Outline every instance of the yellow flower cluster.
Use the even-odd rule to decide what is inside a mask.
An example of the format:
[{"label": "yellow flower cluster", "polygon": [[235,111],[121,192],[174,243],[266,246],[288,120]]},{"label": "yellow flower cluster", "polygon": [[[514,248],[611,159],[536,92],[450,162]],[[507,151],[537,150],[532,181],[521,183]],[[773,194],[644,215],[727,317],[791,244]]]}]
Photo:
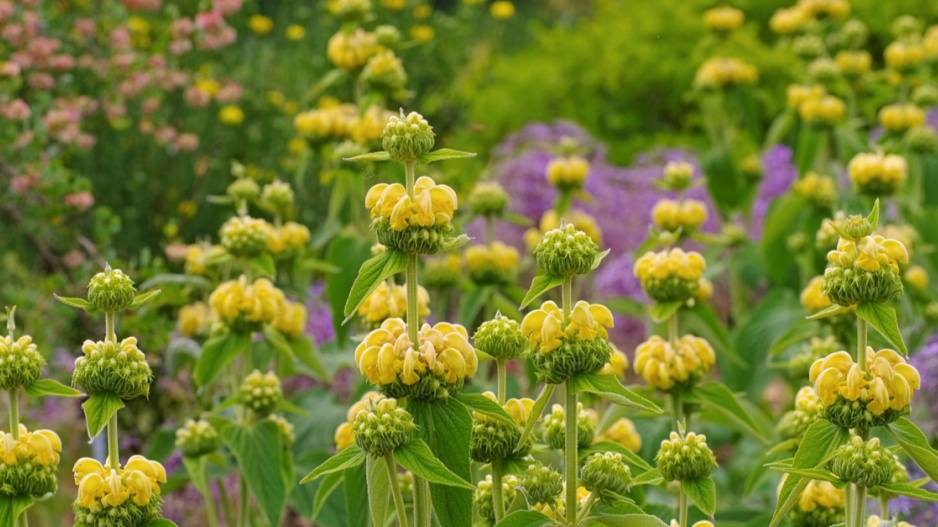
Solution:
[{"label": "yellow flower cluster", "polygon": [[266,35],[272,31],[274,24],[273,20],[266,16],[257,14],[251,16],[248,21],[248,25],[251,31],[260,36]]},{"label": "yellow flower cluster", "polygon": [[289,221],[278,227],[269,224],[266,249],[275,257],[295,254],[305,247],[309,242],[311,237],[309,229],[304,225],[295,222]]},{"label": "yellow flower cluster", "polygon": [[801,178],[795,181],[792,186],[794,191],[798,194],[819,206],[830,207],[837,201],[837,185],[833,178],[822,176],[812,170]]},{"label": "yellow flower cluster", "polygon": [[[566,493],[564,485],[564,489],[556,500],[552,508],[551,504],[543,503],[539,503],[532,506],[532,509],[540,512],[552,519],[565,518],[565,501]],[[582,506],[589,498],[591,494],[584,486],[577,487],[577,496],[578,506]]]},{"label": "yellow flower cluster", "polygon": [[864,237],[857,241],[853,241],[841,238],[836,249],[829,252],[827,258],[830,264],[845,269],[853,267],[865,271],[874,272],[884,268],[890,268],[895,272],[899,271],[899,263],[908,264],[908,254],[903,244],[897,240],[885,238],[879,235],[873,235]]},{"label": "yellow flower cluster", "polygon": [[858,77],[870,72],[872,65],[872,60],[871,56],[867,51],[859,50],[842,50],[835,55],[835,60],[840,71],[847,77]]},{"label": "yellow flower cluster", "polygon": [[607,308],[599,304],[590,304],[584,301],[577,302],[572,310],[565,327],[563,311],[552,301],[547,301],[542,304],[541,308],[528,313],[524,318],[521,325],[522,334],[529,339],[531,347],[538,348],[541,353],[549,353],[563,345],[563,337],[576,337],[580,339],[590,341],[597,338],[608,339],[607,328],[613,327],[614,323],[611,311]]},{"label": "yellow flower cluster", "polygon": [[[873,515],[868,517],[867,523],[867,527],[879,527],[882,522],[886,524],[887,520],[881,520],[879,516]],[[896,527],[917,527],[905,521],[899,521],[896,525]]]},{"label": "yellow flower cluster", "polygon": [[620,418],[598,436],[597,441],[610,441],[618,444],[634,452],[638,452],[641,447],[642,439],[636,428],[635,424],[629,418]]},{"label": "yellow flower cluster", "polygon": [[828,481],[811,480],[799,496],[798,506],[801,511],[806,512],[811,512],[820,507],[828,509],[843,509],[845,504],[845,490],[836,488]]},{"label": "yellow flower cluster", "polygon": [[928,59],[933,59],[938,57],[938,25],[934,25],[929,27],[924,36],[922,43],[925,53]]},{"label": "yellow flower cluster", "polygon": [[437,185],[430,177],[424,176],[415,181],[414,198],[408,196],[405,187],[399,183],[387,184],[383,183],[373,186],[366,195],[366,207],[371,209],[371,218],[380,217],[388,221],[392,230],[402,231],[412,226],[423,227],[442,226],[450,223],[457,205],[457,197],[455,191],[447,185]]},{"label": "yellow flower cluster", "polygon": [[894,189],[906,180],[907,166],[906,160],[901,156],[892,154],[886,155],[879,153],[859,153],[848,163],[848,172],[852,181],[862,189],[873,184]]},{"label": "yellow flower cluster", "polygon": [[694,83],[697,88],[722,88],[740,85],[754,85],[758,80],[758,72],[755,67],[739,59],[727,57],[714,57],[704,62],[696,72]]},{"label": "yellow flower cluster", "polygon": [[383,322],[379,328],[369,333],[356,349],[356,362],[361,372],[373,384],[385,385],[398,381],[407,386],[415,384],[424,376],[430,374],[452,384],[474,375],[479,363],[474,349],[470,344],[464,326],[442,322],[432,326],[425,324],[420,329],[416,348],[408,336],[406,325],[402,319],[394,318]]},{"label": "yellow flower cluster", "polygon": [[678,340],[675,346],[658,336],[653,336],[636,348],[634,371],[645,379],[646,383],[663,391],[667,391],[682,383],[709,372],[715,361],[715,351],[705,339],[686,334]]},{"label": "yellow flower cluster", "polygon": [[706,262],[701,254],[694,251],[686,252],[679,248],[657,252],[647,252],[636,261],[634,273],[643,285],[653,280],[664,280],[675,278],[692,282],[696,282],[700,280],[706,267]]},{"label": "yellow flower cluster", "polygon": [[294,127],[300,134],[321,139],[329,139],[338,140],[348,138],[360,144],[367,144],[380,138],[385,124],[392,113],[385,110],[378,106],[371,106],[362,115],[354,104],[334,104],[328,101],[323,107],[299,113],[294,117]]},{"label": "yellow flower cluster", "polygon": [[850,3],[846,0],[799,0],[796,7],[802,9],[808,17],[819,18],[827,17],[837,20],[842,19],[850,14]]},{"label": "yellow flower cluster", "polygon": [[123,469],[113,469],[108,465],[103,465],[93,458],[82,458],[77,461],[74,467],[75,484],[78,485],[78,503],[83,507],[94,510],[118,507],[131,498],[136,505],[143,507],[150,503],[151,497],[160,495],[159,483],[166,483],[166,471],[160,463],[148,460],[142,456],[136,455],[130,458]]},{"label": "yellow flower cluster", "polygon": [[337,450],[342,450],[355,443],[353,423],[359,412],[366,410],[366,401],[376,401],[384,397],[376,391],[369,391],[364,394],[361,399],[352,405],[347,412],[347,420],[338,427],[335,433],[335,439]]},{"label": "yellow flower cluster", "polygon": [[467,248],[465,252],[465,256],[466,266],[470,273],[487,267],[492,266],[502,271],[513,271],[517,267],[519,260],[519,254],[516,249],[501,242],[496,241],[490,245],[474,245]]},{"label": "yellow flower cluster", "polygon": [[798,112],[801,119],[810,122],[821,122],[829,124],[837,123],[843,119],[846,113],[846,104],[839,98],[832,95],[825,95],[819,98],[809,98],[802,102],[798,107]]},{"label": "yellow flower cluster", "polygon": [[887,409],[902,411],[910,404],[914,391],[920,388],[920,376],[915,367],[907,363],[895,350],[885,349],[875,352],[868,347],[867,356],[867,373],[855,362],[850,354],[844,351],[837,352],[814,362],[810,368],[809,379],[814,383],[821,405],[828,406],[834,404],[840,396],[848,401],[860,401],[872,415],[881,416]]},{"label": "yellow flower cluster", "polygon": [[887,65],[892,68],[901,71],[909,70],[921,65],[925,58],[925,50],[921,44],[916,42],[896,41],[887,46],[884,52],[884,58]]},{"label": "yellow flower cluster", "polygon": [[618,378],[623,378],[628,368],[628,358],[625,353],[618,349],[616,346],[612,345],[613,352],[608,363],[603,368],[599,373],[604,374],[613,375]]},{"label": "yellow flower cluster", "polygon": [[707,27],[715,31],[722,32],[730,32],[740,27],[743,23],[745,19],[744,13],[739,9],[729,6],[720,6],[709,9],[705,12],[703,17],[704,23]]},{"label": "yellow flower cluster", "polygon": [[769,22],[770,29],[777,34],[786,35],[794,33],[798,31],[808,22],[808,18],[805,12],[797,6],[789,8],[783,8],[776,10]]},{"label": "yellow flower cluster", "polygon": [[879,122],[882,127],[891,132],[899,133],[915,127],[920,126],[925,123],[925,114],[923,110],[914,104],[910,103],[888,105],[882,108],[879,113]]},{"label": "yellow flower cluster", "polygon": [[908,268],[904,274],[905,280],[919,290],[923,290],[928,286],[929,280],[929,276],[924,267],[917,265]]},{"label": "yellow flower cluster", "polygon": [[661,199],[654,207],[652,211],[652,220],[657,227],[668,231],[674,231],[680,228],[686,231],[693,231],[700,227],[707,219],[707,209],[702,201],[691,199],[673,200]]},{"label": "yellow flower cluster", "polygon": [[554,158],[549,163],[546,170],[546,177],[549,183],[561,189],[574,189],[582,187],[589,172],[590,166],[589,162],[585,158],[574,155],[572,156]]},{"label": "yellow flower cluster", "polygon": [[515,13],[515,7],[512,2],[505,0],[497,0],[490,6],[490,12],[493,17],[500,20],[505,20],[511,18]]},{"label": "yellow flower cluster", "polygon": [[538,245],[544,233],[559,228],[563,219],[563,222],[574,226],[576,230],[586,233],[597,245],[601,245],[602,239],[602,232],[594,217],[578,209],[573,209],[566,212],[562,219],[556,210],[552,209],[544,213],[539,223],[539,229],[529,229],[525,234],[525,242],[529,249],[534,250],[532,249]]},{"label": "yellow flower cluster", "polygon": [[181,334],[187,337],[194,337],[203,332],[206,328],[210,319],[210,311],[207,305],[203,302],[197,302],[184,306],[180,309],[178,317],[178,328]]},{"label": "yellow flower cluster", "polygon": [[820,99],[826,94],[826,89],[821,85],[816,84],[812,85],[796,84],[790,84],[786,90],[787,102],[788,108],[797,109],[804,103],[809,100]]},{"label": "yellow flower cluster", "polygon": [[[525,426],[531,414],[535,401],[528,398],[509,398],[502,407],[505,411],[520,428]],[[473,412],[474,419],[481,420],[494,419],[478,412]],[[492,401],[497,403],[497,397],[493,392],[487,391],[482,394]]]},{"label": "yellow flower cluster", "polygon": [[304,304],[300,302],[285,301],[273,323],[274,328],[292,340],[300,337],[304,334],[308,316],[307,310]]},{"label": "yellow flower cluster", "polygon": [[829,297],[823,291],[823,276],[815,276],[809,283],[802,292],[800,297],[801,303],[811,314],[816,313],[828,308],[833,305]]},{"label": "yellow flower cluster", "polygon": [[62,448],[61,440],[56,433],[50,430],[42,429],[29,432],[25,425],[19,423],[19,439],[14,439],[12,433],[0,431],[0,460],[4,465],[13,466],[22,463],[35,463],[44,467],[55,466],[59,461]]},{"label": "yellow flower cluster", "polygon": [[221,284],[209,297],[209,305],[222,321],[229,325],[234,325],[239,323],[258,324],[269,324],[275,320],[283,308],[285,301],[283,293],[267,279],[258,279],[252,284],[248,284],[246,277],[242,276],[237,280],[229,281]]},{"label": "yellow flower cluster", "polygon": [[327,58],[338,67],[345,70],[353,70],[363,67],[368,61],[372,57],[382,49],[378,44],[376,35],[359,28],[350,33],[340,31],[330,38],[327,48]]},{"label": "yellow flower cluster", "polygon": [[[382,282],[365,300],[358,309],[358,315],[368,324],[373,327],[378,325],[388,319],[405,317],[407,307],[407,291],[405,285],[397,285],[391,286],[386,282]],[[418,314],[422,319],[430,314],[429,303],[429,295],[425,288],[418,286],[417,294]]]}]

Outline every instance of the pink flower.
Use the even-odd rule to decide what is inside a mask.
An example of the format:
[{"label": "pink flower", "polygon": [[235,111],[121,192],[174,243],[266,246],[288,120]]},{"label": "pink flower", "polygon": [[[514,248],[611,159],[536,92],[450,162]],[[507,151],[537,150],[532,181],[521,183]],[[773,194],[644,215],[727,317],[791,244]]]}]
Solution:
[{"label": "pink flower", "polygon": [[165,145],[173,141],[177,138],[178,134],[177,130],[171,126],[164,126],[154,131],[153,137],[158,144]]},{"label": "pink flower", "polygon": [[13,14],[15,10],[14,6],[11,2],[5,1],[0,1],[0,22],[4,22],[10,19]]},{"label": "pink flower", "polygon": [[221,28],[224,24],[224,16],[220,10],[212,10],[199,13],[196,16],[195,22],[199,30],[208,31]]},{"label": "pink flower", "polygon": [[61,54],[53,56],[49,60],[49,67],[58,71],[66,71],[71,69],[75,66],[76,62],[73,56],[65,54]]},{"label": "pink flower", "polygon": [[222,86],[216,95],[216,100],[221,104],[236,102],[242,96],[242,88],[238,84],[229,82]]},{"label": "pink flower", "polygon": [[10,188],[13,193],[21,195],[27,192],[39,182],[37,175],[17,175],[12,178],[10,184]]},{"label": "pink flower", "polygon": [[65,203],[77,209],[78,211],[82,212],[93,206],[94,202],[93,195],[87,191],[82,191],[65,195]]},{"label": "pink flower", "polygon": [[192,19],[184,17],[173,21],[171,27],[171,31],[174,38],[184,38],[191,35],[195,28]]},{"label": "pink flower", "polygon": [[19,77],[21,72],[21,66],[16,62],[11,61],[0,64],[0,77],[8,77],[12,78]]},{"label": "pink flower", "polygon": [[215,0],[214,5],[215,9],[221,12],[224,16],[229,16],[236,13],[241,10],[242,4],[242,0]]},{"label": "pink flower", "polygon": [[166,58],[162,55],[156,54],[150,57],[147,62],[150,67],[154,69],[161,70],[166,68],[167,64]]},{"label": "pink flower", "polygon": [[81,133],[75,138],[74,142],[77,147],[83,150],[89,150],[95,146],[96,142],[96,137],[90,134],[85,133]]},{"label": "pink flower", "polygon": [[114,120],[119,119],[127,115],[127,111],[126,106],[122,103],[124,102],[116,101],[114,102],[110,102],[105,104],[104,108],[104,112],[108,120]]},{"label": "pink flower", "polygon": [[184,99],[189,106],[196,108],[201,108],[207,106],[211,100],[211,96],[205,92],[194,86],[189,86],[184,92]]},{"label": "pink flower", "polygon": [[9,24],[3,28],[2,32],[0,32],[0,37],[15,47],[17,47],[23,44],[23,39],[25,32],[25,28],[20,24]]},{"label": "pink flower", "polygon": [[80,265],[85,261],[85,257],[84,253],[78,250],[71,250],[63,256],[63,262],[66,267],[70,268],[74,268]]},{"label": "pink flower", "polygon": [[15,99],[1,108],[0,112],[6,119],[14,121],[25,121],[30,117],[32,113],[30,108],[26,102],[21,99]]},{"label": "pink flower", "polygon": [[131,52],[115,55],[111,60],[111,64],[118,69],[125,70],[129,68],[133,65],[137,58],[135,54]]},{"label": "pink flower", "polygon": [[175,262],[180,262],[184,261],[188,253],[189,246],[185,243],[174,242],[167,245],[164,251],[168,260]]},{"label": "pink flower", "polygon": [[199,137],[193,133],[183,133],[178,136],[175,143],[176,148],[180,151],[185,152],[193,151],[198,148],[200,141]]},{"label": "pink flower", "polygon": [[138,127],[139,132],[145,135],[149,135],[153,133],[154,127],[153,122],[144,120],[139,122]]},{"label": "pink flower", "polygon": [[31,73],[27,78],[27,83],[32,87],[38,90],[52,90],[55,86],[55,80],[49,73]]},{"label": "pink flower", "polygon": [[73,29],[83,37],[89,37],[93,35],[95,30],[96,25],[94,20],[89,18],[78,18],[73,24]]},{"label": "pink flower", "polygon": [[32,143],[35,137],[35,132],[31,131],[27,131],[18,135],[14,140],[12,146],[14,150],[18,150],[23,148],[27,146]]},{"label": "pink flower", "polygon": [[127,50],[131,49],[131,36],[128,28],[124,27],[118,27],[111,31],[110,38],[111,46],[117,50]]},{"label": "pink flower", "polygon": [[161,102],[158,98],[154,97],[149,97],[141,103],[141,111],[145,114],[150,114],[154,112],[160,108]]},{"label": "pink flower", "polygon": [[139,11],[156,11],[160,9],[163,0],[123,0],[124,5],[130,10]]},{"label": "pink flower", "polygon": [[192,47],[192,43],[188,40],[172,40],[168,45],[168,51],[175,56],[180,56],[185,54],[191,51]]}]

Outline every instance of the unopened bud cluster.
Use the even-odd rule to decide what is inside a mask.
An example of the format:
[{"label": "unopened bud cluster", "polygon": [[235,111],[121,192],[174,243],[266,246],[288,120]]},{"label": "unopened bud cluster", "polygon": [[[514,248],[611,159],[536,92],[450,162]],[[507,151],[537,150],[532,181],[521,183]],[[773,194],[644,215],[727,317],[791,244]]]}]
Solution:
[{"label": "unopened bud cluster", "polygon": [[706,443],[706,436],[690,432],[684,437],[675,432],[671,432],[669,440],[662,440],[661,446],[655,458],[657,467],[666,481],[681,481],[709,477],[711,472],[717,465],[714,455]]},{"label": "unopened bud cluster", "polygon": [[516,321],[498,313],[494,318],[481,324],[473,336],[474,344],[476,348],[498,360],[510,360],[519,358],[528,345],[528,339],[523,335],[520,324]]},{"label": "unopened bud cluster", "polygon": [[[495,520],[495,514],[492,489],[493,485],[492,476],[487,474],[486,478],[478,483],[475,491],[473,500],[482,518],[491,521]],[[502,487],[503,503],[510,504],[514,501],[519,483],[519,477],[509,474],[502,477]]]},{"label": "unopened bud cluster", "polygon": [[[565,410],[563,406],[554,404],[550,413],[544,416],[542,427],[543,440],[553,449],[565,449]],[[582,403],[577,403],[577,444],[579,448],[586,448],[592,444],[598,419],[595,411],[583,407]]]},{"label": "unopened bud cluster", "polygon": [[39,379],[45,361],[31,337],[25,335],[16,339],[6,336],[0,338],[0,390],[8,391],[26,387]]},{"label": "unopened bud cluster", "polygon": [[285,217],[292,214],[295,201],[295,193],[291,186],[287,183],[278,179],[265,185],[262,190],[260,196],[261,202],[274,212]]},{"label": "unopened bud cluster", "polygon": [[88,395],[107,393],[115,394],[125,400],[148,395],[150,382],[153,375],[144,355],[137,347],[137,338],[129,337],[119,342],[86,340],[82,346],[83,355],[75,360],[76,367],[72,377],[72,384],[79,387]]},{"label": "unopened bud cluster", "polygon": [[273,412],[284,396],[279,378],[274,372],[262,373],[258,370],[253,370],[244,380],[240,387],[240,399],[242,404],[259,415],[266,416]]},{"label": "unopened bud cluster", "polygon": [[60,438],[52,430],[35,430],[30,433],[23,424],[18,424],[18,438],[14,439],[12,433],[0,431],[0,496],[40,498],[56,491],[57,487],[56,471],[62,449]]},{"label": "unopened bud cluster", "polygon": [[97,273],[88,284],[88,300],[96,310],[106,313],[114,313],[125,310],[132,304],[135,293],[133,280],[119,269],[112,269],[108,268],[104,271]]},{"label": "unopened bud cluster", "polygon": [[854,435],[848,442],[837,449],[829,463],[829,469],[839,478],[864,487],[875,487],[891,481],[893,474],[893,456],[890,451],[881,445],[878,438],[873,438],[866,442],[858,436]]},{"label": "unopened bud cluster", "polygon": [[363,401],[364,409],[358,412],[353,423],[353,431],[356,444],[367,453],[375,457],[380,457],[410,443],[416,428],[412,416],[405,410],[399,407],[396,400],[379,396],[372,399]]},{"label": "unopened bud cluster", "polygon": [[599,247],[591,237],[571,224],[563,224],[558,228],[547,231],[534,249],[533,253],[539,267],[549,274],[567,277],[587,274],[593,269],[596,258],[599,254]]},{"label": "unopened bud cluster", "polygon": [[215,429],[208,421],[202,420],[195,421],[190,419],[181,427],[176,432],[176,438],[175,443],[185,457],[196,458],[215,452],[218,448],[220,443],[220,439],[218,433]]},{"label": "unopened bud cluster", "polygon": [[[477,462],[486,463],[509,458],[514,456],[523,457],[527,455],[533,444],[533,438],[529,436],[529,440],[516,451],[515,450],[521,438],[521,428],[526,424],[534,404],[533,400],[525,398],[521,399],[511,398],[503,405],[503,409],[514,421],[513,425],[477,412],[474,413],[469,445],[470,457]],[[492,392],[486,392],[484,395],[494,402],[496,398]]]},{"label": "unopened bud cluster", "polygon": [[529,503],[536,504],[540,503],[545,504],[554,502],[560,495],[563,490],[563,479],[560,473],[547,466],[538,463],[530,464],[522,476],[521,481],[521,488],[528,499]]},{"label": "unopened bud cluster", "polygon": [[400,58],[391,49],[383,49],[368,60],[361,74],[361,80],[374,89],[393,95],[403,89],[407,80],[407,74]]},{"label": "unopened bud cluster", "polygon": [[807,342],[803,343],[797,353],[792,356],[789,368],[792,376],[799,379],[806,378],[812,364],[819,359],[824,358],[844,348],[833,335],[825,337],[813,337]]},{"label": "unopened bud cluster", "polygon": [[517,249],[497,241],[489,245],[474,245],[467,248],[465,252],[465,259],[466,267],[473,282],[482,285],[505,285],[513,283],[520,257]]},{"label": "unopened bud cluster", "polygon": [[252,201],[257,198],[261,191],[260,187],[255,180],[246,177],[236,179],[226,188],[226,194],[237,203],[245,201]]},{"label": "unopened bud cluster", "polygon": [[795,399],[795,408],[784,414],[778,425],[778,429],[781,436],[787,439],[799,438],[803,436],[808,427],[812,424],[819,418],[822,408],[818,397],[813,387],[807,386],[801,388],[798,392]]},{"label": "unopened bud cluster", "polygon": [[470,210],[474,215],[486,217],[497,217],[502,215],[509,202],[509,196],[502,186],[495,182],[479,182],[473,189],[468,198],[468,205]]},{"label": "unopened bud cluster", "polygon": [[391,116],[382,134],[382,147],[390,156],[391,160],[399,162],[412,162],[429,151],[434,146],[435,138],[432,128],[426,120],[418,113],[412,112],[405,117],[402,109],[400,117]]},{"label": "unopened bud cluster", "polygon": [[582,483],[590,492],[595,493],[603,500],[613,501],[626,494],[631,486],[631,472],[620,453],[606,452],[593,454],[586,458],[583,464],[580,477]]},{"label": "unopened bud cluster", "polygon": [[257,255],[265,251],[267,246],[268,238],[271,227],[265,220],[244,216],[234,216],[224,223],[220,231],[221,244],[232,255],[240,257],[249,257]]}]

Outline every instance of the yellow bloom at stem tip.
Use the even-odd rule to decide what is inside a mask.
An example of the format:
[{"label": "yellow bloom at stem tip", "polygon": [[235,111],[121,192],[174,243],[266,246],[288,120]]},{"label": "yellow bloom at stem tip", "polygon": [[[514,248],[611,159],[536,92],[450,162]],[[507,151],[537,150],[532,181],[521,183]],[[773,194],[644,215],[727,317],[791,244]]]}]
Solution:
[{"label": "yellow bloom at stem tip", "polygon": [[273,20],[266,16],[257,14],[250,17],[248,21],[248,26],[252,32],[260,36],[268,35],[272,31],[274,24]]},{"label": "yellow bloom at stem tip", "polygon": [[593,340],[598,337],[605,339],[609,337],[606,328],[612,328],[614,324],[612,315],[608,308],[599,304],[590,304],[584,301],[579,301],[573,308],[565,326],[563,311],[553,301],[548,301],[542,304],[541,308],[528,313],[522,321],[521,328],[522,334],[529,338],[530,346],[539,348],[542,353],[549,353],[562,345],[562,339],[566,337],[575,337],[585,340]]},{"label": "yellow bloom at stem tip", "polygon": [[853,357],[845,351],[840,351],[814,362],[810,369],[809,378],[814,384],[822,405],[827,406],[833,405],[840,398],[850,401],[860,401],[873,416],[882,416],[887,410],[902,411],[910,404],[914,391],[919,389],[921,384],[920,374],[915,367],[908,363],[895,350],[885,349],[874,352],[870,346],[867,351],[867,369],[866,374],[859,364],[855,363]]}]

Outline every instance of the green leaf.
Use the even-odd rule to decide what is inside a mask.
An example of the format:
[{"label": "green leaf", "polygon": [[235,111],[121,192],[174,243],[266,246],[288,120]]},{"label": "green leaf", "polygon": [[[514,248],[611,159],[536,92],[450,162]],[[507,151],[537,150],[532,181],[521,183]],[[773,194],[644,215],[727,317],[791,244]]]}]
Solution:
[{"label": "green leaf", "polygon": [[300,481],[300,484],[305,484],[325,475],[332,473],[346,470],[346,469],[358,466],[365,462],[365,453],[356,445],[351,445],[325,461],[316,468]]},{"label": "green leaf", "polygon": [[199,491],[205,499],[214,499],[211,492],[205,468],[208,456],[191,457],[183,456],[183,463],[189,476],[191,482]]},{"label": "green leaf", "polygon": [[175,523],[170,520],[162,518],[152,520],[146,524],[146,527],[179,527]]},{"label": "green leaf", "polygon": [[907,484],[897,483],[888,483],[880,486],[881,489],[886,490],[894,494],[906,496],[914,498],[918,500],[935,502],[938,501],[938,493],[936,493]]},{"label": "green leaf", "polygon": [[594,373],[578,374],[570,378],[568,386],[577,392],[585,392],[594,394],[611,402],[624,406],[636,408],[659,414],[663,411],[655,404],[623,386],[614,375]]},{"label": "green leaf", "polygon": [[874,231],[878,226],[879,219],[880,213],[880,203],[879,198],[876,198],[871,212],[867,218],[867,220],[870,224]]},{"label": "green leaf", "polygon": [[508,515],[495,525],[495,527],[549,527],[558,525],[558,523],[542,513],[537,511],[523,510],[514,512]]},{"label": "green leaf", "polygon": [[659,517],[646,514],[620,514],[616,515],[610,514],[597,514],[593,519],[603,525],[609,527],[669,527]]},{"label": "green leaf", "polygon": [[490,298],[495,288],[488,286],[477,287],[461,295],[459,310],[459,317],[465,327],[473,327],[476,320],[485,305],[490,304]]},{"label": "green leaf", "polygon": [[[368,456],[366,460],[366,473],[368,496],[368,502],[373,526],[383,526],[386,522],[389,503],[391,495],[390,486],[389,475],[385,458]],[[396,511],[400,514],[406,514],[406,511]]]},{"label": "green leaf", "polygon": [[778,462],[766,464],[767,468],[777,471],[794,475],[810,479],[826,481],[833,483],[841,481],[828,470],[821,468],[815,468],[811,469],[805,468],[794,468],[791,464],[792,460],[790,459]]},{"label": "green leaf", "polygon": [[348,469],[345,473],[344,484],[344,492],[346,519],[346,527],[368,527],[370,521],[368,507],[361,505],[367,503],[367,486],[366,467],[362,465]]},{"label": "green leaf", "polygon": [[34,503],[34,498],[27,496],[17,496],[15,497],[0,495],[0,525],[5,526],[14,526],[22,513]]},{"label": "green leaf", "polygon": [[248,261],[249,266],[265,277],[272,278],[276,276],[276,264],[271,254],[264,252],[249,258]]},{"label": "green leaf", "polygon": [[130,310],[136,309],[147,303],[161,293],[161,290],[148,291],[148,292],[136,295],[135,296],[129,308]]},{"label": "green leaf", "polygon": [[340,268],[325,260],[310,257],[302,260],[298,263],[299,267],[302,268],[329,274],[333,274],[339,272]]},{"label": "green leaf", "polygon": [[378,152],[375,152],[363,154],[349,158],[344,158],[343,161],[354,162],[369,162],[386,161],[390,160],[390,156],[388,152],[382,151]]},{"label": "green leaf", "polygon": [[715,483],[710,478],[699,478],[695,479],[681,480],[681,487],[684,492],[702,512],[709,516],[714,514],[716,506],[716,490]]},{"label": "green leaf", "polygon": [[655,303],[649,307],[649,313],[651,318],[654,322],[661,323],[665,322],[668,320],[678,312],[685,303],[682,301],[668,301],[670,302]]},{"label": "green leaf", "polygon": [[616,298],[603,299],[602,304],[615,313],[635,318],[639,318],[644,316],[646,312],[645,305],[635,299],[627,297],[614,297]]},{"label": "green leaf", "polygon": [[174,274],[159,274],[145,281],[139,285],[139,290],[148,290],[155,286],[167,284],[191,286],[206,289],[212,287],[212,282],[203,277],[194,275]]},{"label": "green leaf", "polygon": [[811,320],[817,320],[826,318],[850,312],[850,307],[842,306],[835,304],[827,308],[811,315],[807,316],[806,319]]},{"label": "green leaf", "polygon": [[923,432],[911,421],[903,417],[886,427],[895,440],[916,464],[934,481],[938,481],[938,452],[931,446]]},{"label": "green leaf", "polygon": [[810,480],[792,475],[785,478],[782,487],[780,491],[774,515],[773,515],[770,527],[775,527],[786,518],[788,514],[799,501],[801,493],[807,486]]},{"label": "green leaf", "polygon": [[802,320],[792,326],[781,335],[773,341],[772,345],[769,350],[769,357],[776,357],[791,347],[807,340],[811,337],[817,335],[817,325],[807,320]]},{"label": "green leaf", "polygon": [[764,443],[769,441],[754,418],[750,415],[732,392],[722,383],[711,382],[694,387],[688,394],[687,400],[719,413]]},{"label": "green leaf", "polygon": [[81,309],[89,313],[95,311],[94,307],[86,299],[74,297],[63,297],[53,294],[54,298],[60,302],[71,307]]},{"label": "green leaf", "polygon": [[444,148],[424,154],[418,158],[418,162],[423,165],[424,165],[444,160],[470,158],[474,157],[478,154],[448,149]]},{"label": "green leaf", "polygon": [[857,305],[856,312],[857,316],[867,322],[883,336],[891,344],[904,355],[908,355],[908,351],[903,341],[898,324],[896,311],[893,307],[881,302],[864,302]]},{"label": "green leaf", "polygon": [[363,303],[370,293],[389,277],[406,270],[408,262],[408,255],[399,249],[387,248],[384,252],[368,260],[362,265],[349,293],[345,306],[344,313],[346,317],[344,323],[348,321],[356,312],[359,306]]},{"label": "green leaf", "polygon": [[549,401],[556,385],[552,384],[545,384],[540,393],[535,401],[524,428],[520,439],[515,449],[515,453],[525,444],[528,437],[535,427],[536,423],[540,420],[541,414]]},{"label": "green leaf", "polygon": [[599,441],[586,448],[578,450],[578,454],[582,458],[594,453],[614,452],[622,455],[626,463],[631,467],[639,469],[644,472],[654,468],[636,453],[617,443],[610,441]]},{"label": "green leaf", "polygon": [[[420,438],[428,445],[433,453],[440,462],[464,481],[468,481],[471,477],[469,454],[469,438],[471,431],[472,419],[470,414],[463,405],[451,401],[437,400],[432,402],[412,400],[407,404],[407,409],[414,416]],[[466,488],[435,484],[430,484],[430,492],[434,511],[441,525],[449,527],[472,527],[472,491]]]},{"label": "green leaf", "polygon": [[519,307],[524,308],[538,297],[548,291],[564,283],[565,277],[558,275],[546,274],[542,274],[534,277],[531,286]]},{"label": "green leaf", "polygon": [[216,337],[214,337],[206,341],[198,358],[193,372],[193,376],[198,384],[203,386],[214,380],[224,367],[236,357],[247,350],[251,342],[251,336],[247,334],[235,333],[229,333]]},{"label": "green leaf", "polygon": [[639,474],[633,478],[632,482],[633,486],[648,485],[657,485],[663,482],[663,477],[658,469],[652,469]]},{"label": "green leaf", "polygon": [[294,357],[293,349],[285,336],[279,331],[271,326],[264,326],[262,330],[262,334],[267,342],[276,350],[288,359],[292,361]]},{"label": "green leaf", "polygon": [[310,372],[319,378],[319,380],[327,381],[331,381],[331,376],[322,359],[312,339],[308,336],[304,336],[290,341],[293,352],[300,362],[308,368]]},{"label": "green leaf", "polygon": [[423,478],[432,483],[469,489],[474,489],[473,485],[462,479],[447,468],[435,457],[427,444],[421,440],[417,439],[406,445],[395,450],[394,457],[399,464],[414,474],[414,476]]},{"label": "green leaf", "polygon": [[526,227],[532,226],[534,222],[529,218],[523,215],[519,214],[506,212],[502,214],[501,219],[508,222],[518,225]]},{"label": "green leaf", "polygon": [[591,270],[594,270],[598,268],[604,258],[610,253],[611,249],[608,249],[596,255],[591,265]]},{"label": "green leaf", "polygon": [[515,421],[504,410],[498,403],[481,394],[463,392],[455,396],[454,399],[463,404],[470,409],[499,420],[510,425],[516,425]]},{"label": "green leaf", "polygon": [[295,414],[309,417],[311,414],[305,409],[285,399],[281,399],[277,404],[277,408],[287,413],[291,413]]},{"label": "green leaf", "polygon": [[110,392],[103,392],[91,396],[82,405],[86,418],[87,430],[90,438],[92,439],[98,435],[105,427],[113,415],[120,409],[124,407],[124,403],[118,395]]},{"label": "green leaf", "polygon": [[280,525],[280,519],[286,503],[289,483],[281,469],[282,465],[283,449],[279,427],[274,421],[264,420],[249,426],[237,424],[229,425],[221,430],[221,439],[231,450],[238,461],[238,465],[269,525]]},{"label": "green leaf", "polygon": [[320,514],[327,503],[328,498],[333,494],[344,481],[344,472],[335,472],[325,476],[317,488],[314,498],[311,519],[315,521]]},{"label": "green leaf", "polygon": [[25,388],[26,394],[31,397],[39,397],[48,395],[52,396],[72,398],[81,397],[83,392],[64,385],[52,379],[39,379]]}]

